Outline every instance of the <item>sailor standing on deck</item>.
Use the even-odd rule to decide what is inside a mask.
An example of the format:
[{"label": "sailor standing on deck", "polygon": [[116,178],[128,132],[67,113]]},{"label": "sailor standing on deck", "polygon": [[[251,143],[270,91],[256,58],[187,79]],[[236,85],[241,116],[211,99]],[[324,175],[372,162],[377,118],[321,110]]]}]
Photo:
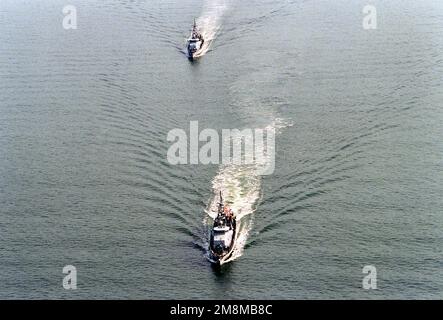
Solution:
[{"label": "sailor standing on deck", "polygon": [[227,221],[227,222],[231,223],[233,215],[233,213],[231,209],[227,206],[224,207],[224,213],[226,217]]}]

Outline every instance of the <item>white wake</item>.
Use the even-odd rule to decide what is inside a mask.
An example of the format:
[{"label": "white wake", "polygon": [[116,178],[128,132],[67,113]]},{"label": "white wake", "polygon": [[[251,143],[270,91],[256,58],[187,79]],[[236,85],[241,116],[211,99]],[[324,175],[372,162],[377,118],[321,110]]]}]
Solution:
[{"label": "white wake", "polygon": [[195,57],[200,57],[206,54],[210,49],[212,44],[221,28],[222,23],[222,19],[229,7],[231,0],[207,0],[204,5],[201,16],[196,20],[198,29],[201,33],[205,41],[201,49],[197,53],[196,51]]}]

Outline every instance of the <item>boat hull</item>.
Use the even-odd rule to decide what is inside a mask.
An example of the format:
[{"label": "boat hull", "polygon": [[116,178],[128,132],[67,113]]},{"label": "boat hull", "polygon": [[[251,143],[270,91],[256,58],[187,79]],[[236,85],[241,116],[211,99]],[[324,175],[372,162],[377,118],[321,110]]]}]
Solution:
[{"label": "boat hull", "polygon": [[188,41],[187,50],[187,55],[189,60],[191,61],[195,60],[198,55],[199,51],[201,51],[203,44],[202,40],[197,42],[195,42],[195,46],[194,48],[190,48],[190,44]]},{"label": "boat hull", "polygon": [[235,246],[237,233],[236,222],[234,218],[232,231],[233,231],[230,247],[222,253],[221,254],[217,254],[215,248],[213,248],[212,243],[212,239],[211,239],[209,248],[210,254],[210,259],[209,259],[212,264],[220,266],[221,265],[226,262],[232,257]]},{"label": "boat hull", "polygon": [[210,262],[215,265],[218,266],[220,266],[226,262],[232,257],[234,246],[236,244],[234,244],[230,251],[226,254],[222,256],[217,256],[211,249],[211,255]]}]

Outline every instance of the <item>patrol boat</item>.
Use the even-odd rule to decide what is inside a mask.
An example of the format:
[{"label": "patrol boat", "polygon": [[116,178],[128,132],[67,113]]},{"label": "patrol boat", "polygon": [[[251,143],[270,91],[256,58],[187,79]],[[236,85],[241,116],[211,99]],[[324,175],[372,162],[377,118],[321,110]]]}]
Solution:
[{"label": "patrol boat", "polygon": [[194,23],[191,34],[190,38],[187,41],[187,53],[189,60],[193,61],[198,52],[202,48],[204,43],[204,39],[202,35],[198,30],[195,19],[194,18]]},{"label": "patrol boat", "polygon": [[214,221],[210,236],[210,261],[216,265],[220,265],[227,261],[232,255],[236,237],[236,219],[235,215],[228,205],[224,204],[221,190],[220,192],[220,201],[218,204],[218,209],[217,216]]}]

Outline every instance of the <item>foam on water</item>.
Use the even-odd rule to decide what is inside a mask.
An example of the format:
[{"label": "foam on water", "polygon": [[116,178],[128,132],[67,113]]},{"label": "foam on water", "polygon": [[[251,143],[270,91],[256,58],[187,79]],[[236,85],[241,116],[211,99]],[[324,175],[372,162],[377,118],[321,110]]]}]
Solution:
[{"label": "foam on water", "polygon": [[227,0],[207,0],[204,5],[201,16],[196,20],[199,30],[203,36],[205,41],[201,49],[196,53],[195,57],[200,57],[206,54],[210,49],[212,44],[221,28],[221,21],[224,15],[228,9],[231,1]]}]

